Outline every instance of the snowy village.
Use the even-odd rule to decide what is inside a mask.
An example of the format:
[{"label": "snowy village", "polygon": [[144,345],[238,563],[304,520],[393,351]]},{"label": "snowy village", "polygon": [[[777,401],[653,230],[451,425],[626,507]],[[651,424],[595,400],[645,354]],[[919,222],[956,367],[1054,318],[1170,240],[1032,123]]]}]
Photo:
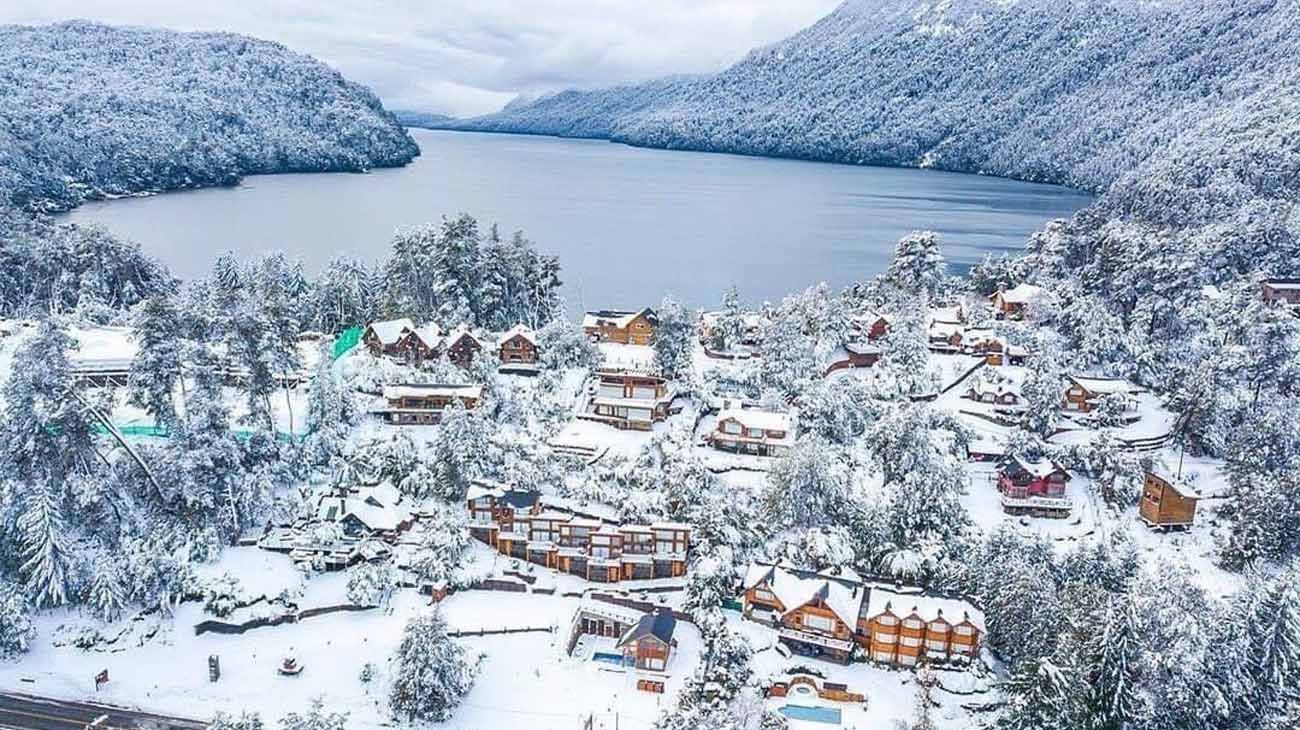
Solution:
[{"label": "snowy village", "polygon": [[1300,1],[696,0],[692,2],[404,3],[67,3],[14,0],[0,18],[0,730],[1279,730],[1300,728],[1300,155]]},{"label": "snowy village", "polygon": [[[937,728],[964,728],[1005,703],[1005,683],[1041,681],[1007,665],[1053,639],[1048,624],[1089,620],[1091,629],[1054,640],[1056,661],[1095,661],[1117,673],[1098,691],[1127,692],[1124,654],[1176,624],[1234,625],[1234,640],[1249,641],[1270,617],[1216,605],[1243,591],[1263,606],[1294,589],[1294,578],[1242,572],[1292,519],[1240,490],[1267,490],[1243,464],[1207,454],[1206,430],[1180,391],[1161,393],[1106,362],[1088,322],[1067,339],[1068,317],[1052,287],[1021,282],[991,259],[964,279],[948,275],[938,236],[924,232],[901,239],[887,272],[840,294],[821,286],[752,308],[731,288],[712,310],[689,311],[669,297],[651,306],[566,317],[554,289],[492,300],[445,282],[403,280],[403,251],[421,250],[436,262],[459,250],[487,254],[474,221],[465,217],[400,237],[383,272],[379,308],[353,280],[331,279],[354,294],[303,287],[296,270],[277,255],[246,266],[222,257],[209,284],[144,299],[127,326],[90,324],[75,317],[4,321],[0,343],[9,459],[30,478],[14,538],[41,594],[29,604],[5,584],[4,644],[19,660],[0,666],[0,682],[62,696],[85,694],[188,719],[322,703],[357,727],[378,727],[389,709],[466,728],[521,722],[531,727],[692,727],[721,707],[734,727],[905,727],[922,711]],[[1251,316],[1249,327],[1300,347],[1300,285],[1266,278],[1256,286],[1215,294]],[[326,316],[377,309],[405,315],[327,333],[302,329],[301,310]],[[65,516],[50,495],[55,478],[72,480],[78,517]],[[479,282],[493,279],[489,257],[460,262]],[[111,528],[120,541],[111,551],[94,534]],[[1043,713],[1028,696],[1019,712]]]}]

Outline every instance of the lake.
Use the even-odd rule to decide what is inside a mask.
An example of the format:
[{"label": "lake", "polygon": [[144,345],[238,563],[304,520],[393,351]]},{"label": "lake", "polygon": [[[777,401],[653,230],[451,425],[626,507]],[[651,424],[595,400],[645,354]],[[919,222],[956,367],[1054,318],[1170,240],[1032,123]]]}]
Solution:
[{"label": "lake", "polygon": [[314,272],[335,255],[345,253],[377,261],[386,255],[395,229],[469,211],[485,226],[495,220],[504,234],[521,228],[543,251],[560,255],[571,309],[633,307],[656,303],[669,291],[694,307],[715,304],[724,288],[735,284],[746,301],[772,300],[823,280],[837,288],[884,270],[897,239],[915,229],[939,231],[948,260],[960,271],[990,252],[1020,250],[1029,234],[1052,218],[1065,217],[1091,202],[1089,195],[1061,187],[936,171],[852,166],[717,154],[642,149],[607,142],[528,136],[411,130],[424,154],[408,167],[360,174],[307,174],[254,176],[233,188],[197,190],[90,203],[65,216],[72,221],[101,223],[121,236],[135,240],[182,278],[205,274],[220,251],[251,258],[266,250],[283,250]]}]

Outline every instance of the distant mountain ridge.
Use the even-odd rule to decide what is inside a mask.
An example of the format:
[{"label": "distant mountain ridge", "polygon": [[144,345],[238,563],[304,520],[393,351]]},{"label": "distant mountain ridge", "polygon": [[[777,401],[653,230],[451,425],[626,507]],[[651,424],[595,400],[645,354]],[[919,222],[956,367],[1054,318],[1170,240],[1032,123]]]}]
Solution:
[{"label": "distant mountain ridge", "polygon": [[[1263,116],[1294,128],[1279,110],[1296,108],[1300,63],[1300,5],[1294,0],[1143,2],[1132,0],[952,0],[945,2],[850,0],[821,21],[783,41],[755,51],[729,69],[712,76],[669,79],[611,89],[555,93],[534,103],[457,124],[458,128],[605,138],[642,146],[780,156],[852,163],[930,167],[1059,183],[1100,193],[1119,183],[1145,200],[1105,201],[1129,212],[1171,223],[1203,214],[1197,189],[1212,172],[1189,160],[1185,179],[1165,179],[1198,203],[1169,212],[1156,209],[1169,190],[1142,190],[1153,170],[1167,167],[1169,150],[1202,146],[1210,129]],[[1296,180],[1253,167],[1228,173],[1255,194]],[[1277,126],[1255,127],[1218,140],[1235,164],[1245,162],[1243,134],[1268,136]],[[1285,145],[1290,171],[1296,148],[1295,138],[1271,140]]]},{"label": "distant mountain ridge", "polygon": [[307,171],[354,171],[405,164],[419,154],[419,148],[373,93],[311,57],[295,53],[279,44],[228,33],[186,33],[76,21],[41,27],[0,26],[0,205],[46,210],[67,209],[88,198],[232,183],[247,174]]}]

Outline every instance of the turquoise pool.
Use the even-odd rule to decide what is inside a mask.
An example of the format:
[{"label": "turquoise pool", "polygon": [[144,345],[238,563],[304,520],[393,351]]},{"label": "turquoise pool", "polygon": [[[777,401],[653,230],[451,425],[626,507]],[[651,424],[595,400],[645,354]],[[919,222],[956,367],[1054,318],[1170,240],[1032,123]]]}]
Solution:
[{"label": "turquoise pool", "polygon": [[788,704],[779,708],[779,712],[791,719],[837,725],[841,723],[842,714],[839,709],[815,706],[792,705]]},{"label": "turquoise pool", "polygon": [[624,656],[621,654],[605,652],[594,652],[591,660],[619,666],[623,666],[626,663],[630,664],[630,662],[626,662]]}]

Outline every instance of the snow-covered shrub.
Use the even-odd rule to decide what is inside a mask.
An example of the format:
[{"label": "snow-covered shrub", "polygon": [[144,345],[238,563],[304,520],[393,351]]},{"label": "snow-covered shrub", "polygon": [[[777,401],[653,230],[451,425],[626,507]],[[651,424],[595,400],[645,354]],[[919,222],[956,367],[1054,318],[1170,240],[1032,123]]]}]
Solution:
[{"label": "snow-covered shrub", "polygon": [[352,604],[360,606],[383,606],[396,587],[396,573],[389,563],[378,563],[364,562],[348,569],[347,598]]},{"label": "snow-covered shrub", "polygon": [[30,642],[35,636],[35,630],[30,618],[31,608],[24,589],[8,581],[2,581],[0,585],[0,657],[8,657],[27,650]]},{"label": "snow-covered shrub", "polygon": [[239,579],[232,575],[227,573],[219,577],[208,581],[204,593],[204,611],[218,617],[227,617],[238,607],[242,594]]}]

